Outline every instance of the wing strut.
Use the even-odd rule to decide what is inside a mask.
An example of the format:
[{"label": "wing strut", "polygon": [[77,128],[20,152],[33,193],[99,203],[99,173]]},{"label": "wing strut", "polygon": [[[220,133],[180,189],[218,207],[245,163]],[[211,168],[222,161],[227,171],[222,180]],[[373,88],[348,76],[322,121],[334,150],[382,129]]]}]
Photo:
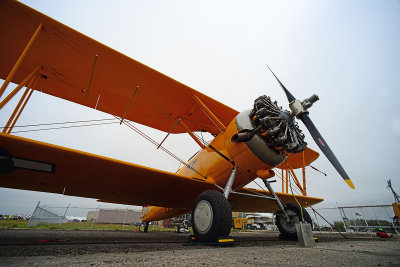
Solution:
[{"label": "wing strut", "polygon": [[203,150],[205,147],[205,146],[195,135],[189,128],[182,120],[180,120],[180,124],[187,132],[196,142]]},{"label": "wing strut", "polygon": [[157,149],[159,149],[163,143],[175,128],[179,123],[180,123],[181,119],[180,117],[168,133],[160,143],[157,147]]},{"label": "wing strut", "polygon": [[209,108],[195,95],[194,94],[193,98],[202,108],[202,109],[207,116],[215,125],[220,131],[220,132],[224,132],[226,130],[226,126],[221,122]]},{"label": "wing strut", "polygon": [[293,169],[287,160],[285,160],[293,178],[294,178],[296,184],[301,191],[301,192],[305,197],[306,195],[305,189],[301,186],[299,181],[293,170]]},{"label": "wing strut", "polygon": [[35,75],[37,75],[42,66],[38,65],[20,84],[8,95],[7,96],[0,104],[0,110],[18,93],[21,88],[27,84],[33,79]]},{"label": "wing strut", "polygon": [[40,76],[37,76],[37,77],[33,83],[32,84],[33,78],[31,81],[28,85],[24,93],[9,119],[3,130],[3,133],[7,133],[10,134],[19,117],[24,109],[32,94],[34,90],[33,88],[37,85],[36,84],[40,78]]},{"label": "wing strut", "polygon": [[136,86],[136,87],[128,104],[123,115],[121,119],[120,125],[122,124],[123,120],[124,120],[127,113],[134,98],[139,88],[139,86]]},{"label": "wing strut", "polygon": [[94,58],[94,60],[92,68],[90,77],[88,87],[86,91],[85,98],[87,100],[90,90],[93,78],[96,65],[98,57],[97,53]]},{"label": "wing strut", "polygon": [[31,38],[27,45],[24,49],[20,56],[8,75],[0,89],[0,97],[1,97],[5,90],[17,71],[18,71],[19,67],[30,49],[35,40],[39,33],[42,28],[42,24],[39,24]]}]

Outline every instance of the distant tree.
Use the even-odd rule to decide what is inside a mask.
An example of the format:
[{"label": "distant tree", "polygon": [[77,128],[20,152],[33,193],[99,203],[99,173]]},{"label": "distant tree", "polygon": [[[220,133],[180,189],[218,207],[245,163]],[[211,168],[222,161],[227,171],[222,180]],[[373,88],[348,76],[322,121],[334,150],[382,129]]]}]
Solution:
[{"label": "distant tree", "polygon": [[345,231],[344,223],[341,221],[334,221],[334,226],[338,231],[343,232]]},{"label": "distant tree", "polygon": [[366,224],[367,222],[368,226],[380,226],[378,225],[385,226],[391,226],[391,222],[384,220],[379,220],[379,223],[378,220],[366,220],[366,221],[363,219],[357,219],[355,220],[347,220],[347,225],[354,226],[367,226]]},{"label": "distant tree", "polygon": [[379,223],[378,220],[367,220],[368,225],[379,226],[379,225],[384,226],[391,226],[391,222],[384,220],[379,220]]}]

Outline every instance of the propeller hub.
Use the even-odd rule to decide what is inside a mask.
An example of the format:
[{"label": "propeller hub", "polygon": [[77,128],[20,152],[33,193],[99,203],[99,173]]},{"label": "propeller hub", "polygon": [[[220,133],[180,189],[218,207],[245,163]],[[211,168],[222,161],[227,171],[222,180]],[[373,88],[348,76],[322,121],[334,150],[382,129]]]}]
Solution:
[{"label": "propeller hub", "polygon": [[291,115],[296,116],[297,118],[302,114],[306,113],[307,114],[309,113],[307,109],[303,106],[301,101],[297,99],[289,103],[289,107],[291,110]]},{"label": "propeller hub", "polygon": [[312,95],[312,96],[301,101],[297,99],[294,100],[289,103],[289,106],[291,110],[291,115],[296,116],[298,119],[300,115],[304,114],[308,114],[308,108],[310,108],[313,104],[314,103],[319,100],[319,97],[315,94]]}]

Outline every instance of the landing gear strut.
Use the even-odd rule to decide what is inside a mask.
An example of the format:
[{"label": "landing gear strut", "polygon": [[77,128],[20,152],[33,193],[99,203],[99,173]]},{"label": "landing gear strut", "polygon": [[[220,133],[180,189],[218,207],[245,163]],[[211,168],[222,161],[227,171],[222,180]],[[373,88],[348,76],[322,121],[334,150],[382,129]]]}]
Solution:
[{"label": "landing gear strut", "polygon": [[276,203],[278,207],[278,210],[276,214],[276,223],[279,230],[283,239],[291,239],[289,240],[297,239],[296,223],[302,222],[303,220],[308,223],[312,225],[312,221],[310,216],[306,210],[297,204],[293,203],[286,203],[284,206],[275,193],[267,179],[263,179],[264,184],[268,189],[273,199]]},{"label": "landing gear strut", "polygon": [[148,232],[149,222],[145,222],[144,225],[144,231],[145,233]]}]

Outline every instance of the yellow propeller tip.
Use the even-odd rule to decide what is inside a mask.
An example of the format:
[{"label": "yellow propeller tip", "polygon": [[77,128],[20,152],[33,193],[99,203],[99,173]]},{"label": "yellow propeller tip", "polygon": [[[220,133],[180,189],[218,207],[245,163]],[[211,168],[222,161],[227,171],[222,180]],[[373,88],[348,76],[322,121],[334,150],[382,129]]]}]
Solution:
[{"label": "yellow propeller tip", "polygon": [[355,189],[354,185],[350,179],[345,179],[345,182],[353,189]]}]

